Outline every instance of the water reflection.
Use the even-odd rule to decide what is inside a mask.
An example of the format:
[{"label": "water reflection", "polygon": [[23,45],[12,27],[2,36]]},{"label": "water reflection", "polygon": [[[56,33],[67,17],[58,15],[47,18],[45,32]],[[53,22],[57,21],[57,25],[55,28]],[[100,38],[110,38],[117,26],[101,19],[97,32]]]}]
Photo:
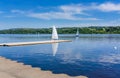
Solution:
[{"label": "water reflection", "polygon": [[56,55],[59,43],[54,43],[52,44],[53,56],[55,56]]},{"label": "water reflection", "polygon": [[[13,47],[1,47],[0,50],[0,55],[8,58],[22,62],[33,66],[42,68],[44,70],[49,70],[53,72],[54,73],[64,73],[73,76],[84,75],[89,77],[87,78],[120,78],[120,39],[120,35],[105,35],[107,34],[99,35],[100,34],[93,35],[95,34],[90,35],[84,34],[80,34],[80,36],[78,37],[73,36],[75,35],[60,35],[60,39],[66,39],[73,40],[72,42],[66,43],[59,43],[61,44],[56,43],[52,44],[36,45]],[[37,37],[33,35],[28,36],[24,35],[17,35],[13,36],[9,35],[2,35],[4,36],[0,36],[0,42],[4,42],[9,41],[9,42],[14,41],[25,41],[44,40],[51,39],[51,36],[49,35],[41,35],[38,37]],[[59,49],[57,52],[58,47],[59,44]],[[56,52],[57,53],[57,57],[53,57],[56,56]]]},{"label": "water reflection", "polygon": [[120,62],[120,54],[109,54],[111,55],[106,55],[101,57],[99,60],[99,62],[103,62],[112,63],[119,64]]},{"label": "water reflection", "polygon": [[76,41],[80,39],[79,38],[78,35],[75,39]]}]

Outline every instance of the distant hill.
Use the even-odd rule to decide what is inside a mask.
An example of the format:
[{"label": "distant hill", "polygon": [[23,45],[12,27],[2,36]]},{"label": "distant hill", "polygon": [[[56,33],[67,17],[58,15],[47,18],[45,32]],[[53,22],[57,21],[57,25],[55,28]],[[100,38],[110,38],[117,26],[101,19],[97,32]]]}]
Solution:
[{"label": "distant hill", "polygon": [[[107,27],[98,27],[92,26],[90,27],[69,27],[57,28],[58,33],[61,34],[75,34],[77,30],[78,29],[79,29],[79,33],[84,34],[120,34],[120,26],[112,27],[113,26]],[[37,29],[33,28],[16,28],[12,29],[0,30],[0,34],[39,34],[37,33],[44,34],[51,34],[52,32],[52,28],[41,28]]]}]

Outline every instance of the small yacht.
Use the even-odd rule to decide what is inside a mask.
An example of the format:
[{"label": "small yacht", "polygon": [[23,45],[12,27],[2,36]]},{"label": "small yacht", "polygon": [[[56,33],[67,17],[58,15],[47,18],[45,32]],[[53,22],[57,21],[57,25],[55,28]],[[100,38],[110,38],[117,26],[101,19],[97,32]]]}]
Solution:
[{"label": "small yacht", "polygon": [[52,33],[52,40],[58,40],[58,34],[55,26],[53,26]]},{"label": "small yacht", "polygon": [[79,29],[77,29],[76,36],[77,37],[79,37]]}]

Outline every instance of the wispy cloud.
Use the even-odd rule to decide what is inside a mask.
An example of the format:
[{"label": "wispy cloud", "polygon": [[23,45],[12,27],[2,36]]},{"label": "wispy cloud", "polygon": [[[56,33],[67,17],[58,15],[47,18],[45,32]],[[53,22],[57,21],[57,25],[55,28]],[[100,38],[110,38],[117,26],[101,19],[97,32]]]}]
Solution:
[{"label": "wispy cloud", "polygon": [[120,19],[117,19],[109,21],[110,26],[111,25],[115,25],[114,26],[120,25]]},{"label": "wispy cloud", "polygon": [[[85,11],[84,10],[87,8],[83,8],[85,7],[80,4],[78,4],[74,5],[76,4],[72,4],[70,5],[65,5],[59,6],[57,7],[57,11],[53,11],[41,13],[40,12],[38,13],[32,12],[28,14],[27,15],[27,16],[41,19],[48,19],[46,20],[55,19],[59,19],[74,20],[101,20],[96,18],[91,17],[83,17],[85,18],[81,17],[83,15],[87,15],[88,16],[88,14],[83,12]],[[78,15],[80,16],[76,16],[77,15]]]},{"label": "wispy cloud", "polygon": [[17,17],[12,15],[8,15],[3,17],[8,18],[12,18]]},{"label": "wispy cloud", "polygon": [[[48,20],[53,19],[60,19],[75,20],[101,20],[98,18],[92,17],[88,17],[89,13],[85,12],[87,11],[91,11],[98,10],[102,12],[109,12],[118,11],[119,13],[120,9],[120,4],[119,3],[117,4],[109,2],[105,3],[99,4],[96,4],[96,3],[85,6],[81,4],[77,4],[65,5],[59,6],[56,8],[60,10],[56,12],[55,11],[51,12],[41,13],[30,13],[28,16],[36,18],[45,19],[50,19]],[[83,18],[82,16],[85,15],[87,16]],[[80,16],[75,16],[78,14]]]},{"label": "wispy cloud", "polygon": [[101,5],[96,5],[97,9],[105,12],[118,11],[120,11],[120,3],[114,4],[116,3],[106,2],[108,3],[99,4]]},{"label": "wispy cloud", "polygon": [[67,5],[59,6],[59,9],[63,10],[62,11],[66,13],[77,14],[83,14],[83,11],[84,9],[81,4],[75,4],[77,5],[73,4],[71,5]]},{"label": "wispy cloud", "polygon": [[[54,19],[58,19],[73,20],[102,20],[99,18],[93,17],[93,15],[88,13],[91,11],[98,10],[102,12],[107,12],[118,11],[119,13],[120,9],[120,3],[116,4],[115,3],[107,2],[108,3],[96,4],[92,4],[92,3],[89,5],[85,5],[87,6],[80,4],[72,4],[66,5],[56,6],[53,10],[53,6],[50,10],[44,12],[44,11],[37,12],[35,11],[31,11],[33,12],[29,11],[29,12],[21,10],[15,9],[17,10],[11,10],[12,13],[24,14],[25,16],[35,18],[49,20]],[[40,9],[40,10],[44,10],[46,8],[44,7],[42,8],[41,6]],[[49,7],[45,7],[48,8],[51,8]]]},{"label": "wispy cloud", "polygon": [[74,14],[61,12],[49,12],[47,13],[30,13],[26,16],[37,18],[50,20],[51,19],[60,19],[73,20],[99,20],[101,19],[93,18],[85,18],[75,17]]},{"label": "wispy cloud", "polygon": [[25,12],[21,10],[15,9],[16,10],[11,10],[12,13],[15,13],[24,14]]}]

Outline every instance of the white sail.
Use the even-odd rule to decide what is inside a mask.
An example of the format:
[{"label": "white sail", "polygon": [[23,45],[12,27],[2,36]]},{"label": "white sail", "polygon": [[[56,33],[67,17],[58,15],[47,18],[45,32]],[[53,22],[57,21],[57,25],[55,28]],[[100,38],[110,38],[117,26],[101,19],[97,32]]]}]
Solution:
[{"label": "white sail", "polygon": [[57,31],[55,26],[53,26],[52,33],[52,38],[53,40],[57,40],[58,38],[58,36]]},{"label": "white sail", "polygon": [[58,43],[54,43],[52,44],[53,56],[55,56],[56,55],[58,47]]},{"label": "white sail", "polygon": [[77,29],[76,35],[78,38],[79,34],[79,30]]}]

